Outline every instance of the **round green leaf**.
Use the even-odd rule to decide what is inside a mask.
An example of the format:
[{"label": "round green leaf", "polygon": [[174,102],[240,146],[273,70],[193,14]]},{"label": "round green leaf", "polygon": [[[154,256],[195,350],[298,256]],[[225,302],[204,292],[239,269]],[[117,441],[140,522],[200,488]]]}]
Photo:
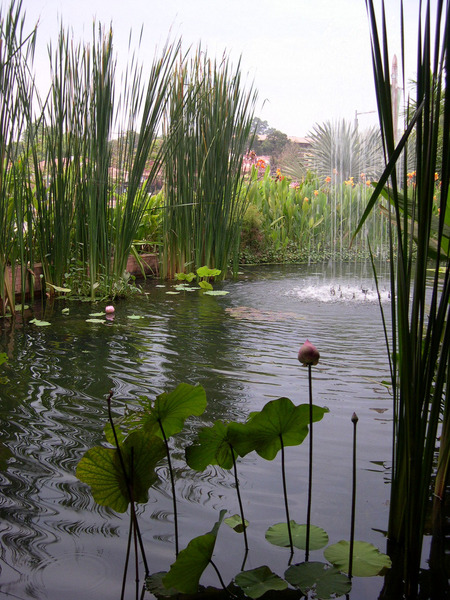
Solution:
[{"label": "round green leaf", "polygon": [[299,589],[306,595],[309,590],[314,590],[317,598],[322,600],[326,600],[334,596],[338,597],[349,593],[351,588],[351,583],[348,577],[342,573],[336,568],[320,562],[307,562],[297,565],[293,565],[286,570],[285,575],[286,580],[293,586]]},{"label": "round green leaf", "polygon": [[[87,451],[77,466],[76,474],[79,479],[90,486],[94,499],[98,504],[109,507],[118,512],[126,512],[130,499],[127,487],[126,478],[133,481],[133,501],[144,504],[148,499],[148,489],[157,479],[154,469],[158,461],[165,457],[165,446],[161,439],[141,431],[136,431],[129,435],[120,447],[124,464],[128,472],[124,474],[117,449],[98,446]],[[133,469],[132,474],[128,471],[131,464]]]},{"label": "round green leaf", "polygon": [[[262,457],[268,460],[273,460],[281,448],[281,438],[285,446],[297,445],[303,442],[308,433],[309,417],[309,404],[295,406],[290,399],[284,397],[267,403],[259,413],[253,414],[246,423],[230,423],[229,428],[229,437],[233,446],[241,457],[254,450]],[[313,421],[319,421],[329,409],[313,406]]]},{"label": "round green leaf", "polygon": [[[362,577],[368,577],[380,574],[383,570],[391,567],[391,559],[387,555],[382,553],[374,546],[368,542],[360,541],[355,541],[353,548],[353,560],[352,575]],[[348,573],[349,565],[350,542],[342,540],[337,543],[330,546],[324,551],[324,555],[327,560],[342,571]]]},{"label": "round green leaf", "polygon": [[209,290],[209,291],[213,290],[213,288],[211,284],[209,282],[205,281],[201,281],[200,280],[199,285],[203,290]]},{"label": "round green leaf", "polygon": [[51,325],[51,323],[46,321],[40,320],[35,318],[29,321],[32,323],[36,325],[37,326],[42,327]]},{"label": "round green leaf", "polygon": [[[282,522],[274,525],[267,530],[265,536],[267,541],[274,545],[285,547],[290,547],[288,527],[286,522]],[[316,550],[325,547],[328,542],[328,535],[322,528],[312,525],[310,527],[310,535],[309,546],[310,550]],[[302,550],[306,549],[306,534],[307,528],[306,524],[298,524],[292,520],[290,522],[293,545],[297,548]]]},{"label": "round green leaf", "polygon": [[226,469],[231,469],[233,465],[233,451],[228,438],[228,426],[224,425],[221,421],[216,421],[212,427],[206,427],[201,429],[194,444],[186,448],[186,462],[191,468],[202,472],[209,465],[218,465]]},{"label": "round green leaf", "polygon": [[186,383],[181,383],[171,392],[160,394],[155,400],[154,406],[149,405],[149,411],[144,419],[146,428],[152,429],[155,435],[162,436],[159,424],[163,427],[165,435],[167,438],[181,431],[187,418],[191,416],[198,416],[203,413],[207,404],[205,389],[199,385],[194,386]]},{"label": "round green leaf", "polygon": [[280,591],[285,590],[288,586],[287,582],[274,573],[266,566],[262,566],[248,571],[244,571],[238,574],[235,578],[235,583],[243,590],[245,594],[251,598],[259,598],[267,592],[271,590],[276,590]]},{"label": "round green leaf", "polygon": [[[235,531],[238,533],[243,533],[246,527],[247,528],[249,524],[249,522],[245,518],[243,523],[242,518],[240,515],[236,514],[232,516],[225,519],[224,522]],[[244,526],[245,523],[245,528]]]},{"label": "round green leaf", "polygon": [[203,292],[206,295],[219,296],[223,296],[229,294],[229,292],[228,291],[220,290],[211,290]]}]

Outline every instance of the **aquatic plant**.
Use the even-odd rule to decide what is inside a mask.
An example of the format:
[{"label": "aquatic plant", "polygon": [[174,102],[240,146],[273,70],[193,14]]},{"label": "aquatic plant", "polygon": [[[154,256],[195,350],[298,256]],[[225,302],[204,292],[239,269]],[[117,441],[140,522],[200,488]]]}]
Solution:
[{"label": "aquatic plant", "polygon": [[[441,509],[445,483],[448,479],[448,388],[450,345],[450,272],[448,230],[450,224],[448,206],[450,178],[450,86],[449,82],[450,4],[444,1],[420,3],[417,33],[417,80],[415,84],[414,111],[408,105],[405,110],[405,131],[398,143],[392,102],[387,29],[383,3],[380,29],[373,0],[367,0],[376,94],[387,165],[377,184],[359,224],[360,229],[372,211],[378,198],[382,195],[389,201],[388,214],[397,238],[396,259],[390,235],[391,291],[391,325],[389,330],[382,312],[391,371],[394,416],[391,496],[388,533],[388,550],[393,556],[396,567],[386,581],[385,595],[394,592],[398,597],[417,598],[423,542],[432,491],[435,454],[439,454],[439,470],[436,482],[441,500],[435,502],[435,510]],[[404,50],[405,26],[401,15],[403,89],[406,56]],[[435,205],[435,183],[438,164],[443,167],[437,176],[440,181],[440,194],[437,211]],[[432,7],[437,18],[432,32]],[[414,148],[407,141],[414,131]],[[413,173],[408,167],[412,160],[414,164]],[[445,434],[439,444],[440,429]]]},{"label": "aquatic plant", "polygon": [[[241,173],[243,156],[247,152],[256,94],[252,89],[245,90],[241,80],[239,64],[234,68],[227,57],[219,62],[211,60],[203,50],[199,48],[188,64],[180,64],[175,73],[165,137],[170,158],[165,164],[164,191],[166,206],[164,214],[164,235],[162,253],[162,272],[165,277],[173,277],[175,272],[184,272],[185,268],[194,269],[206,264],[221,271],[225,278],[231,262],[233,270],[237,272],[239,237],[242,218],[247,203],[241,194],[244,184]],[[173,125],[173,112],[182,114],[182,119]]]},{"label": "aquatic plant", "polygon": [[[136,598],[142,597],[147,589],[160,598],[181,593],[197,594],[202,573],[210,565],[214,568],[225,594],[244,593],[251,598],[258,598],[268,590],[286,591],[289,583],[304,593],[310,592],[315,598],[330,598],[333,594],[349,592],[351,586],[352,562],[355,574],[362,576],[376,575],[390,566],[390,560],[373,546],[364,542],[353,542],[353,524],[350,544],[342,541],[329,547],[323,552],[330,563],[305,562],[287,567],[284,579],[275,574],[266,565],[243,571],[249,548],[246,531],[250,524],[244,517],[237,472],[237,459],[255,450],[265,460],[273,460],[280,450],[286,522],[271,526],[266,533],[266,540],[273,544],[291,549],[291,560],[294,547],[307,550],[324,548],[328,541],[327,533],[315,526],[299,525],[289,517],[284,459],[284,446],[299,444],[306,438],[311,421],[310,405],[295,406],[287,397],[270,401],[258,412],[250,414],[246,422],[225,424],[220,421],[200,430],[197,438],[185,450],[187,464],[196,470],[205,470],[210,464],[233,470],[240,513],[225,519],[226,510],[222,510],[216,523],[210,532],[193,538],[183,550],[179,550],[175,496],[176,490],[168,442],[168,437],[181,431],[188,417],[201,415],[207,405],[203,387],[181,384],[174,391],[161,394],[153,401],[141,397],[138,405],[123,416],[113,419],[111,413],[112,391],[108,397],[109,424],[105,427],[107,446],[98,446],[87,451],[77,467],[77,477],[90,485],[95,501],[121,512],[131,507],[131,523],[126,555],[122,593],[123,598],[133,532],[136,560],[139,551],[143,558],[145,571],[145,585],[140,591],[136,574]],[[150,573],[138,526],[135,503],[147,502],[149,488],[154,484],[156,476],[154,468],[164,453],[168,462],[174,506],[176,547],[175,559],[168,572]],[[212,559],[220,526],[223,520],[237,532],[244,533],[245,553],[241,568],[231,584],[226,586],[216,565]],[[312,421],[320,421],[328,409],[312,405]],[[307,362],[317,360],[317,352],[308,347]],[[308,538],[308,528],[311,534],[310,541],[305,542]]]},{"label": "aquatic plant", "polygon": [[31,233],[32,215],[30,211],[29,190],[26,181],[29,175],[27,164],[23,161],[22,148],[18,141],[27,128],[27,112],[31,110],[33,95],[33,82],[27,64],[32,63],[36,36],[36,27],[25,35],[24,26],[24,19],[21,13],[22,1],[10,3],[9,8],[0,8],[0,201],[0,296],[2,314],[5,314],[7,303],[11,312],[15,312],[15,300],[11,284],[6,272],[7,264],[11,266],[14,284],[16,261],[20,262],[20,275],[23,291],[28,278],[27,263],[34,258],[29,252],[29,237]]}]

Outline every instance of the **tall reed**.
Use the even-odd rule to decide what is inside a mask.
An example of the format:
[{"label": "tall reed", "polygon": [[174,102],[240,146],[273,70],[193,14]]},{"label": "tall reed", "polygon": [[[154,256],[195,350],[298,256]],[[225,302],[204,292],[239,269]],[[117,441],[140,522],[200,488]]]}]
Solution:
[{"label": "tall reed", "polygon": [[[431,496],[435,453],[439,451],[440,479],[448,481],[448,441],[442,440],[439,445],[440,417],[444,415],[443,431],[448,433],[447,385],[450,342],[449,302],[450,298],[449,230],[450,218],[447,209],[450,178],[450,72],[449,55],[450,39],[449,24],[450,2],[441,0],[436,3],[436,24],[433,32],[431,20],[432,2],[421,2],[421,12],[418,16],[417,45],[417,80],[415,86],[414,113],[407,109],[407,120],[405,133],[397,145],[391,94],[388,36],[383,2],[380,21],[377,17],[373,0],[366,0],[371,32],[372,55],[378,107],[387,165],[363,214],[359,227],[366,221],[380,193],[390,200],[389,213],[397,238],[396,256],[391,242],[391,329],[385,331],[391,370],[394,424],[392,477],[388,535],[389,547],[401,571],[403,582],[398,582],[397,593],[409,598],[417,598],[423,539]],[[404,74],[405,68],[403,6],[401,2],[402,68]],[[435,177],[441,180],[438,210],[434,211]],[[408,185],[408,164],[414,163],[415,178],[414,185]],[[388,596],[391,592],[389,583],[384,591]],[[413,132],[412,144],[406,143]]]},{"label": "tall reed", "polygon": [[[248,146],[256,94],[252,89],[246,90],[241,81],[239,65],[234,70],[228,58],[224,58],[220,63],[211,60],[199,47],[190,62],[180,66],[176,72],[169,113],[170,127],[166,129],[166,140],[170,157],[165,166],[165,194],[167,205],[164,223],[163,273],[171,278],[176,271],[193,270],[203,265],[220,269],[225,277],[232,261],[233,269],[237,270],[240,227],[246,202],[241,197],[241,191],[244,184],[242,176],[242,160]],[[173,126],[173,111],[182,114],[182,121]]]},{"label": "tall reed", "polygon": [[27,251],[28,234],[31,230],[31,216],[29,208],[29,190],[26,183],[28,173],[27,166],[23,160],[23,147],[18,141],[27,128],[27,113],[32,103],[33,91],[32,79],[26,64],[32,64],[36,37],[36,28],[27,36],[24,31],[24,19],[21,15],[22,1],[12,2],[4,13],[0,9],[0,296],[3,314],[8,303],[12,313],[15,307],[14,290],[6,274],[7,265],[11,267],[13,283],[15,278],[16,259],[22,266],[20,272],[24,290],[27,277],[27,265],[30,258]]},{"label": "tall reed", "polygon": [[[165,150],[164,144],[155,151],[172,79],[171,73],[178,47],[165,45],[160,58],[155,58],[147,76],[134,55],[125,72],[121,88],[118,92],[112,33],[94,25],[91,45],[74,45],[62,27],[55,50],[49,47],[52,73],[51,91],[43,109],[41,121],[36,129],[42,137],[42,158],[39,154],[36,136],[31,142],[36,176],[36,228],[46,285],[63,287],[67,273],[76,268],[85,292],[94,300],[101,283],[102,293],[114,296],[124,273],[133,242],[149,200],[152,182],[160,170]],[[113,145],[116,149],[114,163],[112,152]]]}]

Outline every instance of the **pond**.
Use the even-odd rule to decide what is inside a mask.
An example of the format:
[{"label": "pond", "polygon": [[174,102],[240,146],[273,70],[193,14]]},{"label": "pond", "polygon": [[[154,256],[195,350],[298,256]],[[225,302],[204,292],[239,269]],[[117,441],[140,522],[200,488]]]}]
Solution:
[{"label": "pond", "polygon": [[[175,294],[171,283],[145,282],[142,295],[116,302],[114,319],[101,323],[89,322],[90,314],[105,310],[103,305],[58,301],[43,308],[38,304],[14,320],[1,320],[0,350],[10,358],[0,369],[7,382],[2,385],[0,439],[14,454],[1,478],[0,514],[1,548],[0,596],[23,599],[82,600],[119,598],[130,518],[94,504],[88,487],[75,478],[76,465],[88,448],[102,443],[107,411],[105,397],[113,389],[113,412],[118,415],[137,398],[172,390],[180,382],[203,385],[209,403],[203,416],[189,420],[182,434],[172,439],[179,517],[180,549],[192,538],[210,530],[224,507],[231,515],[239,511],[231,473],[212,467],[198,474],[185,466],[184,449],[202,427],[218,419],[243,421],[251,411],[259,410],[270,400],[285,396],[297,404],[308,402],[307,370],[296,360],[299,347],[307,338],[318,347],[322,358],[313,371],[313,402],[330,410],[314,428],[312,523],[326,530],[331,544],[350,536],[353,411],[358,414],[356,539],[367,540],[385,552],[384,532],[387,528],[391,450],[391,399],[382,381],[388,379],[388,365],[379,309],[370,265],[327,263],[313,266],[243,268],[238,280],[215,286],[230,293],[223,296],[207,296],[198,291]],[[265,564],[282,577],[289,559],[289,550],[270,545],[263,537],[268,526],[285,520],[279,455],[269,463],[252,453],[239,461],[239,473],[250,547],[246,570]],[[167,570],[174,559],[173,511],[166,463],[160,463],[158,484],[150,490],[148,505],[139,508],[139,518],[151,572]],[[291,518],[300,523],[306,522],[308,471],[308,443],[286,449],[286,469]],[[214,558],[227,584],[239,571],[243,556],[243,537],[222,525]],[[355,578],[350,599],[377,599],[383,584],[382,577]],[[386,265],[380,265],[381,299],[387,309],[390,301]],[[216,573],[208,568],[200,583],[219,587]],[[47,320],[52,325],[40,328],[29,321],[34,317]],[[313,551],[310,560],[323,560],[322,551]],[[304,552],[296,550],[294,562],[304,561]],[[134,597],[132,584],[127,597]]]}]

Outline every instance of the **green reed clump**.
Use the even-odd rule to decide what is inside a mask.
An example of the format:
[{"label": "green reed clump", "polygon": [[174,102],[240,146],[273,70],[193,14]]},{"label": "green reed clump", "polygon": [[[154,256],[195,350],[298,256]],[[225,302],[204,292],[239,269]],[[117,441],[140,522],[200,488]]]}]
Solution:
[{"label": "green reed clump", "polygon": [[32,80],[26,64],[33,61],[36,32],[34,28],[28,36],[24,30],[24,20],[21,14],[21,2],[12,2],[4,12],[0,9],[0,296],[3,314],[7,304],[13,313],[15,304],[13,290],[6,275],[6,266],[11,266],[13,273],[13,285],[15,277],[16,260],[21,264],[20,274],[23,289],[28,278],[27,263],[32,260],[29,249],[32,221],[30,206],[29,188],[26,184],[29,175],[27,166],[23,161],[23,148],[19,141],[27,127],[27,114],[31,107],[33,92]]},{"label": "green reed clump", "polygon": [[[423,2],[418,17],[417,44],[417,78],[413,105],[406,107],[406,130],[397,145],[391,89],[387,30],[383,4],[379,31],[373,0],[367,0],[371,37],[375,84],[387,165],[362,217],[359,229],[367,221],[378,197],[382,195],[389,200],[388,212],[392,225],[390,241],[391,289],[391,327],[389,331],[383,318],[390,362],[394,413],[392,478],[388,536],[390,549],[401,574],[399,579],[387,579],[385,593],[396,593],[398,597],[417,598],[422,549],[433,486],[435,455],[439,453],[436,492],[441,498],[435,502],[435,510],[441,509],[445,483],[448,479],[448,424],[449,412],[446,392],[449,374],[450,338],[450,276],[449,247],[450,217],[448,210],[450,175],[450,105],[449,57],[450,37],[449,24],[450,2],[441,0],[434,6],[436,21],[433,32],[430,1]],[[402,45],[401,65],[404,74],[406,56]],[[393,251],[393,233],[397,236],[396,258]],[[436,178],[440,179],[440,196],[436,194]],[[403,2],[401,32],[404,45]]]},{"label": "green reed clump", "polygon": [[[221,270],[225,277],[231,261],[237,270],[239,234],[246,203],[242,196],[244,181],[241,175],[243,155],[247,151],[256,94],[251,88],[245,91],[238,66],[235,70],[227,57],[219,63],[211,60],[199,47],[194,57],[187,63],[181,63],[175,72],[165,137],[168,148],[168,159],[165,164],[165,187],[166,209],[164,213],[164,247],[162,255],[162,269],[164,276],[173,277],[176,272],[191,271],[205,264]],[[174,114],[181,114],[181,119],[173,119]]]}]

